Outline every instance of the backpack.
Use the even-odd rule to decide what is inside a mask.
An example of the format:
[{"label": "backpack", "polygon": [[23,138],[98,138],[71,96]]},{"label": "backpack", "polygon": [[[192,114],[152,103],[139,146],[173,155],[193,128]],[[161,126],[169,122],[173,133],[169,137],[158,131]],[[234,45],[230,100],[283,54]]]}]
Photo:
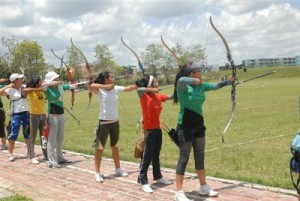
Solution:
[{"label": "backpack", "polygon": [[[292,183],[294,187],[297,191],[298,194],[300,194],[300,185],[299,187],[300,181],[300,129],[298,133],[296,136],[293,141],[292,141],[290,146],[290,150],[292,154],[292,157],[290,161],[290,172]],[[295,183],[293,175],[297,175],[297,180]]]}]

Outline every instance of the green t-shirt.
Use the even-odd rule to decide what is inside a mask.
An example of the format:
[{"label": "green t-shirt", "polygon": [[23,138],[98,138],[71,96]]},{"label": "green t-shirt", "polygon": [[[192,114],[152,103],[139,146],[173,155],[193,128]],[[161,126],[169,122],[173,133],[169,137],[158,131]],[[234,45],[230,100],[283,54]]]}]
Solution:
[{"label": "green t-shirt", "polygon": [[196,79],[188,77],[183,77],[178,80],[177,87],[177,94],[178,100],[180,107],[180,111],[178,117],[178,122],[181,126],[182,124],[183,117],[184,113],[184,108],[186,108],[202,116],[203,116],[203,113],[202,106],[205,100],[205,91],[215,90],[219,89],[219,88],[218,84],[211,83],[205,82],[199,85],[194,85]]},{"label": "green t-shirt", "polygon": [[[46,91],[45,92],[48,102],[48,113],[50,113],[51,109],[51,104],[53,104],[62,108],[64,107],[63,102],[63,95],[58,88],[52,87],[48,87]],[[59,86],[60,88],[61,86],[63,91],[68,90],[70,90],[70,85],[68,84],[63,84]]]}]

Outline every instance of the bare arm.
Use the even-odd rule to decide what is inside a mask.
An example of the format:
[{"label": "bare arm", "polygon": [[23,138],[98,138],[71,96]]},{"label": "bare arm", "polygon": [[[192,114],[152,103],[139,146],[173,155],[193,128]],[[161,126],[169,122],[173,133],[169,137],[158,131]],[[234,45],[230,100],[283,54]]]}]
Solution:
[{"label": "bare arm", "polygon": [[8,81],[7,79],[3,78],[1,78],[0,81],[0,83],[4,83]]},{"label": "bare arm", "polygon": [[129,85],[131,86],[126,86],[124,90],[124,92],[129,92],[137,89],[137,86],[135,85]]},{"label": "bare arm", "polygon": [[29,93],[35,91],[42,91],[43,90],[42,87],[37,87],[39,88],[25,88],[22,90],[26,93]]},{"label": "bare arm", "polygon": [[94,83],[90,85],[90,89],[91,89],[93,93],[97,94],[99,93],[99,89],[101,89],[110,90],[114,88],[114,84],[98,84]]},{"label": "bare arm", "polygon": [[173,100],[174,98],[174,96],[172,95],[168,95],[168,99],[166,100]]},{"label": "bare arm", "polygon": [[7,96],[8,95],[5,91],[6,89],[14,87],[14,84],[13,83],[9,83],[11,84],[7,85],[0,89],[0,96]]}]

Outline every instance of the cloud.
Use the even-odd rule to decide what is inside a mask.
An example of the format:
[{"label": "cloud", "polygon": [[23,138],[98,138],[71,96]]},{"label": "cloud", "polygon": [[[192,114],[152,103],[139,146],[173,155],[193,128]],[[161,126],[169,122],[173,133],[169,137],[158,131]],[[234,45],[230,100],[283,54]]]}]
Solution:
[{"label": "cloud", "polygon": [[[223,10],[220,15],[216,17],[215,23],[224,35],[226,38],[232,50],[232,55],[240,61],[244,59],[250,59],[270,57],[280,57],[287,56],[291,57],[299,55],[299,44],[298,40],[294,40],[300,33],[299,29],[295,28],[300,26],[299,8],[295,8],[286,3],[284,4],[272,4],[259,10],[243,13],[238,15],[234,15],[226,10]],[[222,53],[218,48],[218,54]],[[223,58],[221,62],[226,62]],[[212,44],[212,47],[216,45]],[[212,50],[208,55],[212,52]]]},{"label": "cloud", "polygon": [[16,39],[32,39],[42,45],[47,61],[53,64],[59,63],[50,51],[51,47],[63,55],[69,45],[71,36],[75,43],[82,48],[90,61],[94,60],[94,48],[96,44],[106,44],[114,55],[117,62],[121,65],[131,65],[137,63],[134,56],[120,43],[120,36],[139,54],[144,51],[147,46],[152,43],[160,43],[160,35],[164,36],[165,41],[173,48],[177,43],[185,47],[201,43],[206,49],[209,64],[225,65],[226,61],[225,48],[220,38],[212,29],[209,23],[209,16],[212,16],[215,25],[225,37],[229,45],[234,59],[237,64],[242,60],[268,57],[289,56],[293,57],[300,54],[299,34],[300,16],[299,5],[293,1],[279,1],[275,0],[261,1],[206,0],[196,1],[197,0],[163,1],[154,0],[148,1],[144,0],[104,1],[89,0],[83,1],[76,0],[72,1],[68,0],[22,0],[2,0],[0,7],[1,14],[0,18],[1,36],[10,36],[14,35]]},{"label": "cloud", "polygon": [[213,0],[209,3],[213,4],[221,10],[225,10],[229,13],[233,14],[234,15],[238,15],[240,14],[254,12],[258,10],[263,9],[271,5],[280,4],[282,3],[282,1],[274,0],[261,1],[261,0],[242,1],[232,0],[223,0],[221,1],[217,0]]},{"label": "cloud", "polygon": [[64,19],[69,20],[76,19],[77,17],[85,15],[89,13],[100,13],[105,12],[106,9],[112,4],[111,1],[86,0],[85,1],[75,0],[43,0],[39,1],[33,0],[28,1],[32,4],[33,9],[40,13],[48,17]]},{"label": "cloud", "polygon": [[197,3],[197,1],[145,1],[141,7],[140,5],[140,11],[146,16],[154,17],[159,19],[163,19],[175,17],[180,17],[184,15],[188,15],[195,12],[197,9],[201,4]]}]

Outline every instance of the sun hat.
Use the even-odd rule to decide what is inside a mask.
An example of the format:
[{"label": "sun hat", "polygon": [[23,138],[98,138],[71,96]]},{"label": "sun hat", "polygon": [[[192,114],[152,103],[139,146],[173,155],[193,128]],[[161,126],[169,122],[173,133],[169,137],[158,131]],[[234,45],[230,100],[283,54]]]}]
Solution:
[{"label": "sun hat", "polygon": [[45,80],[46,82],[50,82],[59,77],[59,76],[56,72],[52,71],[50,72],[48,72],[45,76]]},{"label": "sun hat", "polygon": [[9,79],[11,82],[12,82],[16,80],[24,77],[24,75],[23,74],[19,74],[15,73],[11,75]]}]

